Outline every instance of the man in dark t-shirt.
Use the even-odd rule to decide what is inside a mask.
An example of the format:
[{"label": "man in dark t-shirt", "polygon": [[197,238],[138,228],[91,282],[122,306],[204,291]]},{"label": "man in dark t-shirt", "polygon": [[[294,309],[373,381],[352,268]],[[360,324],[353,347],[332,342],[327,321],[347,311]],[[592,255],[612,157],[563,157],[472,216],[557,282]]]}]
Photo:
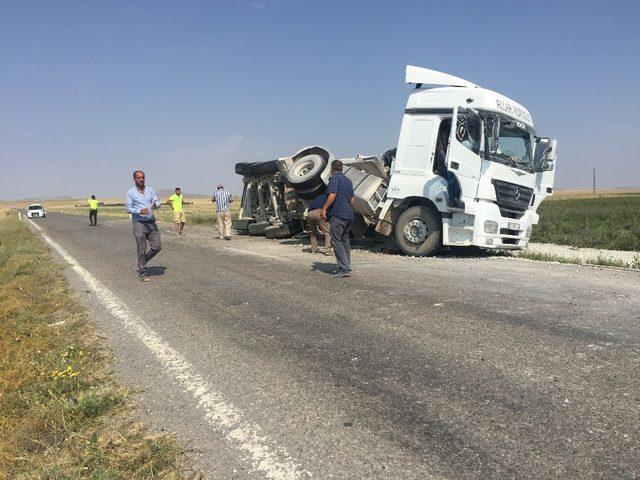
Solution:
[{"label": "man in dark t-shirt", "polygon": [[331,176],[326,190],[327,198],[322,208],[321,219],[329,219],[331,241],[338,266],[338,271],[334,274],[334,278],[348,277],[351,273],[350,254],[350,240],[349,236],[354,215],[352,206],[355,200],[352,181],[342,173],[343,165],[341,161],[335,159],[331,164]]}]

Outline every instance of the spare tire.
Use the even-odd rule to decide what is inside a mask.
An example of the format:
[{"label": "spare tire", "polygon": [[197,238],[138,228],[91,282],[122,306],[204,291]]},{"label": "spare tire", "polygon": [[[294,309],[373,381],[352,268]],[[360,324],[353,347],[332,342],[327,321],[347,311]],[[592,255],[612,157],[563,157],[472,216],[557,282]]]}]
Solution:
[{"label": "spare tire", "polygon": [[296,160],[287,171],[287,180],[293,187],[297,191],[304,191],[312,189],[323,183],[321,175],[327,164],[326,159],[318,154],[310,154]]},{"label": "spare tire", "polygon": [[237,163],[235,166],[235,172],[240,175],[246,176],[247,175],[251,175],[251,168],[253,164],[245,162],[240,162],[242,163]]},{"label": "spare tire", "polygon": [[271,226],[272,225],[268,222],[265,221],[254,223],[248,225],[248,231],[249,235],[258,236],[266,235],[265,234],[265,229]]},{"label": "spare tire", "polygon": [[321,194],[325,193],[326,187],[325,183],[322,183],[314,188],[304,191],[300,191],[296,190],[297,195],[301,198],[307,200],[312,200]]},{"label": "spare tire", "polygon": [[277,160],[270,160],[272,161],[260,162],[251,164],[251,173],[254,175],[266,175],[276,173],[279,171]]}]

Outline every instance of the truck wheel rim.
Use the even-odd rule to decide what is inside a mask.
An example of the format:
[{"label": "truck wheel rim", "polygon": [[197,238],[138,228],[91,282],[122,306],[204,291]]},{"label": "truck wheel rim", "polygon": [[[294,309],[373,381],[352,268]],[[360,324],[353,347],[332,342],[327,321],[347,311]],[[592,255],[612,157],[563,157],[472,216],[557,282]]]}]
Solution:
[{"label": "truck wheel rim", "polygon": [[314,162],[312,161],[307,161],[309,160],[301,162],[301,164],[296,169],[295,174],[299,177],[303,177],[309,173],[314,167]]},{"label": "truck wheel rim", "polygon": [[413,244],[419,244],[423,243],[426,239],[428,234],[428,228],[426,223],[420,218],[416,218],[407,223],[403,230],[405,239]]}]

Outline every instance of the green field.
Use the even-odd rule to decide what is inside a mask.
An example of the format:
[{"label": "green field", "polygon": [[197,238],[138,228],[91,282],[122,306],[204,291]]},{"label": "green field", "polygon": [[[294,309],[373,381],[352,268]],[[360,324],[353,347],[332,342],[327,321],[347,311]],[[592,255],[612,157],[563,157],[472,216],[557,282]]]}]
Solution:
[{"label": "green field", "polygon": [[640,194],[627,194],[622,195],[590,198],[562,198],[544,201],[538,211],[541,220],[538,225],[534,227],[531,241],[575,246],[630,251],[640,251]]}]

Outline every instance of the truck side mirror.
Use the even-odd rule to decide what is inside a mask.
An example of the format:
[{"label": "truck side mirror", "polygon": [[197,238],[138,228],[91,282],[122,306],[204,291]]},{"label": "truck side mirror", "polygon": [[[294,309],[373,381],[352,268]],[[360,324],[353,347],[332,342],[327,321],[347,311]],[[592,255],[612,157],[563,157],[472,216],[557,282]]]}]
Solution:
[{"label": "truck side mirror", "polygon": [[556,156],[557,140],[553,139],[551,139],[548,146],[545,150],[544,154],[544,158],[549,162],[554,162],[556,158]]},{"label": "truck side mirror", "polygon": [[536,137],[535,140],[534,165],[535,165],[534,169],[538,172],[551,171],[554,169],[554,165],[556,158],[556,152],[557,142],[556,140],[543,137]]}]

